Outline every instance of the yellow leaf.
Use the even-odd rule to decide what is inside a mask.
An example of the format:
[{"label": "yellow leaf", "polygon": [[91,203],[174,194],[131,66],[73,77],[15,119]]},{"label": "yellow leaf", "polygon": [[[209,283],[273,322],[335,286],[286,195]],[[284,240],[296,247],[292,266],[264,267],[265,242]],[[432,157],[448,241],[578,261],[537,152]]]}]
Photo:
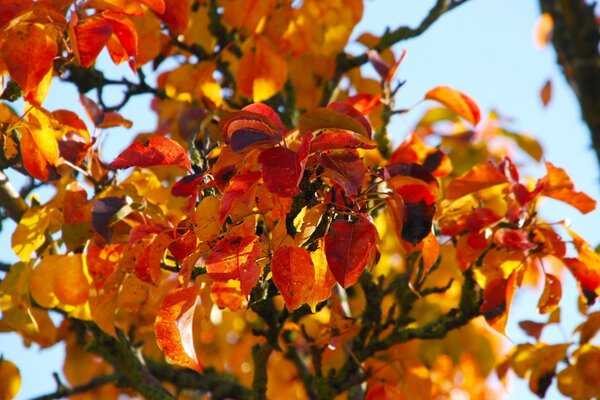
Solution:
[{"label": "yellow leaf", "polygon": [[21,377],[18,369],[15,364],[10,361],[6,360],[0,360],[0,400],[8,400],[12,399],[16,396],[20,389],[21,383]]},{"label": "yellow leaf", "polygon": [[197,207],[193,217],[194,230],[197,236],[200,241],[209,241],[217,238],[221,231],[221,225],[219,221],[219,216],[220,200],[215,196],[204,197]]},{"label": "yellow leaf", "polygon": [[31,253],[39,248],[45,242],[45,232],[49,224],[49,214],[46,208],[35,206],[30,209],[23,215],[12,236],[12,249],[21,261],[28,262],[31,258]]},{"label": "yellow leaf", "polygon": [[43,307],[48,308],[56,307],[59,303],[59,301],[55,295],[53,286],[56,273],[56,269],[59,256],[48,256],[43,258],[39,264],[32,270],[29,283],[31,294],[36,303]]},{"label": "yellow leaf", "polygon": [[58,256],[56,269],[53,288],[57,298],[62,304],[77,306],[86,302],[89,295],[89,281],[84,271],[84,267],[82,254],[77,254],[73,255],[68,255]]},{"label": "yellow leaf", "polygon": [[51,118],[44,110],[37,107],[34,107],[29,110],[28,117],[30,132],[44,159],[51,165],[56,165],[59,154],[58,144],[56,138],[56,134],[53,128]]}]

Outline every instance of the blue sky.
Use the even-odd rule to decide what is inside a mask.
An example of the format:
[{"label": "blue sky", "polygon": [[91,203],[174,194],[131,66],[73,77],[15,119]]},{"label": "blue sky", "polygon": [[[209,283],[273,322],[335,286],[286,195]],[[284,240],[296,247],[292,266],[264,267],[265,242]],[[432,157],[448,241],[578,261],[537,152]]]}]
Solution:
[{"label": "blue sky", "polygon": [[[537,0],[472,0],[442,18],[420,37],[400,44],[394,50],[408,49],[397,76],[408,81],[400,92],[397,102],[399,107],[414,105],[432,87],[443,84],[459,89],[474,98],[484,112],[493,109],[514,120],[513,130],[528,133],[543,143],[545,159],[567,170],[577,188],[600,200],[600,186],[598,165],[591,148],[588,130],[581,120],[578,103],[555,63],[555,55],[552,48],[536,50],[532,41],[532,28],[539,13]],[[18,398],[27,398],[55,390],[52,372],[62,370],[63,350],[60,346],[39,352],[36,346],[24,350],[20,339],[13,334],[1,334],[0,351],[22,369],[23,385]],[[388,26],[417,25],[435,1],[366,0],[366,15],[354,35],[367,31],[379,34]],[[152,130],[155,126],[155,117],[148,109],[149,96],[136,98],[121,113],[135,122],[131,131],[116,129],[107,133],[111,149],[105,156],[111,160],[138,132]],[[549,220],[569,219],[574,229],[595,246],[600,240],[594,230],[600,223],[600,210],[584,216],[571,207],[548,201],[543,206],[542,215]],[[519,294],[513,307],[516,312],[512,317],[508,332],[509,338],[515,342],[527,340],[516,326],[516,320],[525,318],[536,319],[537,297],[527,294]],[[83,113],[73,85],[55,85],[45,105],[50,110],[64,108]],[[404,120],[400,118],[393,123],[390,131],[395,142],[402,140],[414,120],[422,115],[428,105],[421,105]],[[575,284],[569,281],[563,304],[568,315],[564,328],[569,333],[577,323]],[[13,261],[9,237],[14,225],[8,225],[0,235],[0,260]],[[547,108],[542,107],[538,92],[549,77],[553,82],[553,96]],[[510,398],[534,398],[523,383],[517,383]],[[132,77],[127,65],[109,69],[114,73]],[[526,169],[537,178],[545,172],[542,166],[532,166]],[[544,340],[563,340],[562,336],[550,329]],[[555,398],[559,396],[554,384],[547,398]]]}]

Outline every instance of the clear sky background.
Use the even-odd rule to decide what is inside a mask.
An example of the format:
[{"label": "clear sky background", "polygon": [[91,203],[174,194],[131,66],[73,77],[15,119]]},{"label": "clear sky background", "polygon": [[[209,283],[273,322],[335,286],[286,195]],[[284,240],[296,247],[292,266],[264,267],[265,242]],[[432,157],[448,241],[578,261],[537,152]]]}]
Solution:
[{"label": "clear sky background", "polygon": [[[513,130],[530,134],[543,144],[545,159],[568,171],[577,188],[600,200],[599,170],[590,142],[589,133],[580,116],[579,105],[555,63],[555,53],[551,47],[541,50],[534,49],[532,38],[532,29],[539,13],[537,0],[471,0],[464,5],[444,16],[420,37],[400,44],[395,50],[407,49],[407,55],[396,75],[407,82],[397,98],[398,107],[410,106],[419,101],[427,90],[438,85],[449,85],[466,93],[477,101],[484,113],[493,109],[505,116],[513,118]],[[64,352],[62,345],[41,351],[35,345],[25,350],[17,334],[0,334],[0,353],[20,367],[23,383],[18,399],[26,399],[55,390],[52,372],[61,371]],[[417,25],[435,1],[367,0],[365,17],[355,32],[354,37],[366,30],[380,35],[386,26]],[[154,130],[157,118],[148,108],[150,97],[141,95],[122,109],[122,114],[135,122],[132,130],[116,129],[108,131],[104,157],[110,161],[140,132]],[[576,230],[594,246],[600,241],[596,231],[600,223],[600,211],[583,216],[571,207],[549,200],[543,205],[542,216],[551,221],[569,219]],[[545,320],[536,313],[537,296],[518,292],[507,332],[510,340],[516,343],[528,340],[515,324],[520,319]],[[44,106],[49,110],[68,109],[84,114],[74,86],[55,83]],[[563,330],[569,334],[579,321],[576,310],[576,286],[569,278],[563,298]],[[422,104],[407,117],[397,118],[390,130],[395,144],[403,139],[416,119],[426,110],[428,104]],[[15,224],[7,224],[0,236],[0,261],[16,261],[10,246],[10,236]],[[542,107],[538,92],[549,77],[553,82],[553,96],[547,108]],[[515,382],[509,395],[513,399],[535,399],[523,382]],[[549,342],[566,340],[557,328],[549,327],[542,338]],[[134,79],[127,66],[109,69],[116,77],[120,74]],[[533,165],[525,170],[537,178],[544,174],[543,165]],[[555,382],[548,393],[546,398],[560,398]],[[105,53],[101,59],[102,66],[110,64]],[[23,182],[16,174],[10,174],[11,179]]]}]

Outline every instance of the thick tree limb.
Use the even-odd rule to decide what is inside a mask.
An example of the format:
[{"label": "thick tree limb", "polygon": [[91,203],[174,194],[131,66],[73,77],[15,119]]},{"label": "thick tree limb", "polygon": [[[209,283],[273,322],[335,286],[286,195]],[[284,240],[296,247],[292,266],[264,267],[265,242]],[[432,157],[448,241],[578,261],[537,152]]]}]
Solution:
[{"label": "thick tree limb", "polygon": [[594,4],[589,4],[584,0],[539,0],[542,12],[550,14],[554,21],[554,26],[552,42],[557,54],[557,61],[561,66],[564,75],[579,100],[582,116],[590,130],[593,148],[600,162],[600,55],[598,47],[600,42],[600,33],[594,13]]},{"label": "thick tree limb", "polygon": [[0,206],[5,209],[8,216],[14,221],[18,223],[22,216],[28,208],[27,204],[11,184],[7,176],[0,170]]},{"label": "thick tree limb", "polygon": [[72,387],[74,388],[63,387],[59,388],[56,392],[34,398],[33,400],[50,400],[66,398],[76,394],[83,393],[93,390],[108,383],[116,381],[117,374],[110,374],[108,375],[103,375],[95,377],[85,384],[80,386]]}]

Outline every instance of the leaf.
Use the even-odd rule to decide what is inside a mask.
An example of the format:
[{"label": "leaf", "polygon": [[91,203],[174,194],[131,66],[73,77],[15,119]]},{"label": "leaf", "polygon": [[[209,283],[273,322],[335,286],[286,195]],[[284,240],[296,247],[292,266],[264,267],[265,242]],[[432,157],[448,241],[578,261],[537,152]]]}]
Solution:
[{"label": "leaf", "polygon": [[[0,58],[5,64],[11,76],[17,83],[24,93],[32,92],[40,83],[45,76],[53,69],[53,59],[57,54],[58,48],[56,42],[39,25],[31,23],[21,23],[4,33],[4,39],[0,45]],[[35,59],[35,63],[30,61]]]},{"label": "leaf", "polygon": [[92,206],[92,225],[94,229],[99,235],[103,237],[106,242],[110,241],[111,232],[110,228],[113,222],[113,218],[117,213],[122,208],[127,204],[124,198],[110,197],[97,199]]},{"label": "leaf", "polygon": [[86,264],[88,268],[88,272],[92,280],[92,284],[95,289],[98,290],[102,289],[108,280],[116,270],[121,257],[121,253],[125,250],[125,244],[121,243],[108,244],[101,246],[92,241],[87,247],[86,252]]},{"label": "leaf", "polygon": [[202,200],[195,210],[192,221],[194,225],[194,230],[199,240],[205,242],[215,239],[221,232],[221,226],[219,214],[220,200],[215,196],[209,196],[202,199]]},{"label": "leaf", "polygon": [[486,163],[481,163],[472,168],[464,174],[450,182],[445,191],[446,198],[453,200],[474,192],[507,182],[507,177],[497,169]]},{"label": "leaf", "polygon": [[166,24],[173,34],[177,35],[183,33],[188,26],[190,10],[190,0],[164,0],[164,10],[162,13],[157,10],[155,10],[162,21]]},{"label": "leaf", "polygon": [[159,308],[154,326],[157,344],[169,359],[176,365],[202,372],[202,368],[198,360],[196,352],[194,348],[193,333],[193,320],[198,294],[196,287],[178,289],[166,295]]},{"label": "leaf", "polygon": [[166,165],[179,167],[191,171],[191,164],[185,150],[176,142],[170,139],[160,136],[154,136],[143,142],[135,142],[122,152],[114,161],[110,163],[110,167],[116,169],[122,169],[134,166],[143,167],[164,166]]},{"label": "leaf", "polygon": [[51,215],[48,209],[44,207],[34,206],[25,212],[14,231],[12,237],[12,249],[20,260],[26,262],[31,259],[31,253],[37,250],[45,241],[45,234],[50,224]]},{"label": "leaf", "polygon": [[586,320],[575,328],[574,333],[579,332],[580,336],[579,340],[579,344],[582,345],[587,343],[593,339],[598,333],[600,330],[600,311],[596,311],[589,314]]},{"label": "leaf", "polygon": [[288,75],[287,68],[287,61],[285,57],[285,53],[279,51],[266,39],[258,35],[255,39],[255,51],[249,50],[244,52],[240,61],[237,78],[239,93],[243,96],[252,98],[254,102],[260,102],[268,99],[275,95],[284,85]]},{"label": "leaf", "polygon": [[261,165],[261,172],[264,183],[269,191],[281,197],[292,197],[300,192],[298,186],[303,176],[304,172],[310,139],[310,135],[306,135],[303,139],[300,149],[296,152],[286,148],[280,147],[275,147],[262,151],[257,159]]},{"label": "leaf", "polygon": [[44,257],[38,266],[33,269],[30,284],[31,293],[34,299],[42,306],[48,308],[65,305],[76,306],[84,304],[87,300],[89,296],[89,283],[84,271],[83,258],[81,254],[75,254],[73,255],[51,255]]},{"label": "leaf", "polygon": [[540,313],[545,314],[550,313],[557,309],[562,296],[562,287],[559,279],[552,274],[546,273],[545,278],[545,283],[544,290],[538,302],[538,308]]},{"label": "leaf", "polygon": [[504,335],[509,310],[512,302],[517,285],[517,272],[513,272],[508,279],[504,279],[500,278],[493,280],[486,285],[483,292],[483,301],[480,307],[480,311],[484,316],[489,325],[497,331]]},{"label": "leaf", "polygon": [[327,177],[340,185],[349,196],[357,196],[361,190],[363,181],[365,176],[365,167],[363,158],[359,156],[356,152],[346,151],[327,151],[318,154],[318,162],[324,169],[323,176]]},{"label": "leaf", "polygon": [[438,101],[446,106],[468,121],[473,125],[477,125],[480,119],[480,111],[478,105],[469,97],[463,93],[447,86],[438,86],[428,91],[425,96],[425,99]]},{"label": "leaf", "polygon": [[244,295],[249,295],[251,290],[256,284],[260,275],[260,270],[256,262],[260,254],[260,248],[258,244],[258,238],[254,235],[243,237],[235,235],[221,239],[213,248],[206,260],[206,268],[209,276],[216,281],[226,282],[231,279],[239,280],[241,284],[241,290]]},{"label": "leaf", "polygon": [[552,36],[552,32],[554,27],[554,22],[552,16],[548,13],[542,13],[535,23],[532,34],[533,34],[533,41],[536,48],[541,49],[545,47],[550,41]]},{"label": "leaf", "polygon": [[371,252],[374,248],[377,238],[377,231],[374,225],[364,217],[359,217],[354,223],[346,220],[336,220],[332,223],[328,232],[325,236],[325,252],[328,264],[331,271],[337,282],[345,288],[355,284],[366,267]]},{"label": "leaf", "polygon": [[312,131],[314,138],[310,144],[310,152],[313,153],[320,151],[339,149],[355,149],[359,148],[368,149],[373,149],[377,147],[376,143],[361,134],[356,133],[351,131],[332,128],[326,128]]},{"label": "leaf", "polygon": [[317,108],[304,113],[300,118],[298,130],[303,134],[310,131],[316,134],[316,131],[327,129],[334,131],[347,131],[356,133],[370,140],[370,135],[362,121],[352,116],[350,116],[333,108]]},{"label": "leaf", "polygon": [[89,67],[93,64],[113,33],[113,26],[107,19],[97,16],[93,16],[77,24],[77,19],[73,18],[71,21],[70,38],[72,42],[72,48],[81,66],[85,68]]},{"label": "leaf", "polygon": [[14,398],[18,393],[20,389],[21,385],[21,378],[19,370],[14,363],[8,360],[4,359],[0,359],[0,399],[5,400],[10,400]]},{"label": "leaf", "polygon": [[542,331],[546,324],[527,320],[519,322],[519,326],[527,335],[532,337],[539,341]]},{"label": "leaf", "polygon": [[23,165],[27,171],[33,177],[41,181],[47,181],[50,175],[49,163],[42,153],[29,129],[24,129],[21,135],[20,146],[20,150],[23,161]]},{"label": "leaf", "polygon": [[551,99],[552,95],[552,84],[551,80],[548,79],[545,83],[540,91],[540,99],[544,107],[547,107]]},{"label": "leaf", "polygon": [[232,178],[229,185],[223,194],[219,215],[220,220],[222,223],[225,219],[237,205],[240,202],[244,199],[245,195],[248,195],[250,189],[260,177],[260,173],[256,172],[252,172],[239,175]]},{"label": "leaf", "polygon": [[582,192],[578,192],[574,190],[574,185],[570,178],[564,169],[556,167],[550,162],[546,162],[547,175],[539,181],[544,187],[542,194],[544,196],[550,197],[568,204],[576,208],[581,212],[586,214],[592,211],[596,208],[596,201],[586,194]]},{"label": "leaf", "polygon": [[315,269],[310,254],[303,248],[292,246],[281,246],[275,250],[272,257],[271,264],[271,268],[274,283],[281,293],[284,299],[286,307],[290,312],[298,308],[302,305],[310,301],[314,290],[315,282]]}]

